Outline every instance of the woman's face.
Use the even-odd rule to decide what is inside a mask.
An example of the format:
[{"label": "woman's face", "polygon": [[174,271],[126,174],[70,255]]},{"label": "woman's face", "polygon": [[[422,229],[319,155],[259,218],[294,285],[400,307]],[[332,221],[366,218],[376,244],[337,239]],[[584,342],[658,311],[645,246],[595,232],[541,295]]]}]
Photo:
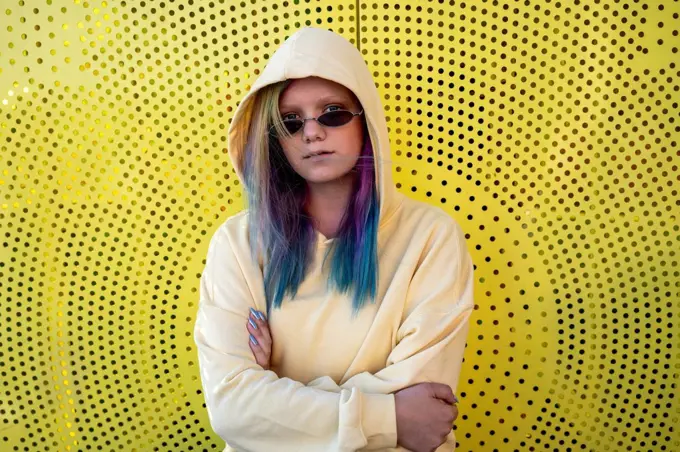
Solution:
[{"label": "woman's face", "polygon": [[[284,137],[279,139],[287,160],[295,171],[309,183],[324,183],[334,181],[347,175],[354,167],[360,155],[363,142],[363,124],[360,116],[356,116],[348,123],[338,127],[330,127],[324,126],[313,120],[305,121],[304,126],[290,138]],[[282,119],[316,118],[325,112],[342,109],[357,113],[361,110],[361,106],[351,91],[342,85],[319,77],[308,77],[303,79],[294,79],[283,92],[279,100],[279,109]],[[308,155],[326,150],[329,154],[317,156]]]}]

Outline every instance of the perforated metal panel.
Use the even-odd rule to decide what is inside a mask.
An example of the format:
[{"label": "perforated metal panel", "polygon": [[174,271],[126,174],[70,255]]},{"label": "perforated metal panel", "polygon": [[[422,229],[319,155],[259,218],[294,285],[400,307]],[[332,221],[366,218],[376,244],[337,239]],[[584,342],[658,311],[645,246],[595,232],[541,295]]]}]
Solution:
[{"label": "perforated metal panel", "polygon": [[680,379],[680,196],[678,31],[680,3],[606,0],[589,2],[513,1],[425,2],[115,1],[7,1],[0,8],[0,373],[0,451],[111,450],[221,450],[223,443],[211,430],[203,403],[192,330],[208,239],[219,223],[244,206],[226,151],[226,130],[237,104],[280,43],[301,26],[322,26],[344,35],[360,48],[381,91],[390,129],[395,175],[400,192],[446,209],[464,228],[476,267],[476,309],[459,389],[461,415],[456,425],[460,451],[680,451],[678,384]]}]

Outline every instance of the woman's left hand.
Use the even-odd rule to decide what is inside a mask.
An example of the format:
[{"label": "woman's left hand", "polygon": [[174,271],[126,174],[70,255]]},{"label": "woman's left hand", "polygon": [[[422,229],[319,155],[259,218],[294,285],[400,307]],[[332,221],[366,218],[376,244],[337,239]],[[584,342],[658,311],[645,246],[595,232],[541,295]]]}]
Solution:
[{"label": "woman's left hand", "polygon": [[270,370],[270,364],[272,345],[272,339],[266,318],[264,314],[251,308],[250,315],[246,327],[250,334],[249,345],[255,357],[257,364],[266,370]]}]

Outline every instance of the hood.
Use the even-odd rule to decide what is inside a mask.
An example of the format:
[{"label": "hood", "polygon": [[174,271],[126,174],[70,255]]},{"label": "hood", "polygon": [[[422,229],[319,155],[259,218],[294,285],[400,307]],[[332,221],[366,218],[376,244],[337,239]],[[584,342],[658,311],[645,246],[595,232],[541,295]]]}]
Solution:
[{"label": "hood", "polygon": [[388,130],[382,104],[372,76],[360,52],[344,37],[328,30],[312,27],[306,27],[299,30],[287,39],[272,56],[262,73],[249,90],[238,106],[228,131],[228,151],[233,167],[240,182],[244,185],[243,169],[239,163],[246,160],[239,158],[245,148],[254,94],[263,87],[285,80],[315,76],[327,79],[343,85],[356,95],[363,107],[370,137],[375,156],[376,180],[380,209],[380,224],[387,220],[398,205],[399,193],[393,183]]}]

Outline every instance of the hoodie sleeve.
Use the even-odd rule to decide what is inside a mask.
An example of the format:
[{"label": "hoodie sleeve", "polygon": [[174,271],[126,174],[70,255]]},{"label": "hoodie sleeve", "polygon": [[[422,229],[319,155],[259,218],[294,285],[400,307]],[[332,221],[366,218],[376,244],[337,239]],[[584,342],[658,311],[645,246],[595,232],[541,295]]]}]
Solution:
[{"label": "hoodie sleeve", "polygon": [[[456,392],[469,326],[469,318],[474,308],[473,293],[473,262],[467,249],[463,232],[457,223],[447,221],[446,225],[435,232],[418,268],[415,272],[407,292],[403,321],[397,332],[397,343],[389,355],[386,367],[374,373],[364,372],[353,376],[340,386],[344,389],[358,389],[364,392],[378,394],[389,394],[418,383],[433,382],[447,384]],[[441,452],[455,450],[455,437],[452,431],[444,444],[437,450]]]},{"label": "hoodie sleeve", "polygon": [[413,276],[407,292],[403,320],[397,332],[397,342],[388,358],[386,367],[374,374],[360,373],[351,378],[341,387],[357,387],[369,392],[384,393],[422,382],[437,382],[447,384],[456,390],[469,326],[469,318],[474,309],[473,292],[473,262],[467,249],[464,236],[458,224],[453,221],[435,232],[430,244]]},{"label": "hoodie sleeve", "polygon": [[386,393],[370,394],[356,387],[341,388],[327,378],[322,382],[306,385],[288,378],[279,378],[274,372],[265,370],[257,364],[248,345],[249,335],[245,326],[250,310],[255,304],[224,229],[219,227],[209,244],[205,268],[200,280],[200,301],[194,331],[194,339],[197,345],[199,366],[206,405],[212,429],[230,446],[238,450],[259,451],[354,451],[369,446],[373,448],[387,448],[396,446],[396,430],[394,396]]}]

